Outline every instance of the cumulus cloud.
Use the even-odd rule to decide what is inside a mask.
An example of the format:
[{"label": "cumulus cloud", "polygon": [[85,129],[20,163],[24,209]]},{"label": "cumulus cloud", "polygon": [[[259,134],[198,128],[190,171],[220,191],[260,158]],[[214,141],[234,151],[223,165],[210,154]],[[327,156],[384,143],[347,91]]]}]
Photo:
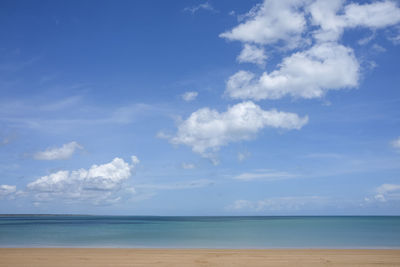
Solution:
[{"label": "cumulus cloud", "polygon": [[71,142],[63,145],[59,148],[49,148],[44,151],[41,151],[34,154],[34,159],[39,160],[62,160],[69,159],[74,153],[77,149],[84,149],[81,145],[74,141]]},{"label": "cumulus cloud", "polygon": [[313,2],[306,8],[311,15],[311,23],[315,26],[320,28],[314,32],[314,36],[317,40],[324,41],[334,41],[338,39],[342,33],[344,26],[344,21],[336,15],[342,7],[344,2],[343,0],[339,0],[323,1],[318,0]]},{"label": "cumulus cloud", "polygon": [[309,13],[310,12],[313,24],[320,27],[320,29],[316,31],[314,37],[319,41],[335,41],[339,39],[346,27],[347,28],[366,27],[366,28],[377,29],[394,25],[400,22],[400,10],[394,1],[380,1],[373,3],[365,4],[351,3],[344,6],[344,0],[334,0],[330,1],[316,0],[308,6]]},{"label": "cumulus cloud", "polygon": [[201,10],[214,11],[214,12],[216,11],[212,5],[208,2],[193,6],[184,8],[183,11],[188,12],[194,14],[199,11]]},{"label": "cumulus cloud", "polygon": [[[380,1],[373,3],[362,4],[352,3],[346,4],[344,0],[334,0],[330,1],[322,0],[290,0],[278,1],[266,0],[261,4],[257,5],[245,15],[243,21],[231,30],[220,34],[222,38],[239,41],[244,44],[244,48],[238,57],[238,62],[250,62],[260,65],[265,64],[266,57],[264,52],[266,48],[275,49],[271,44],[285,44],[287,48],[304,48],[304,50],[297,50],[283,59],[272,72],[265,72],[259,77],[254,73],[242,70],[231,76],[226,85],[226,94],[235,99],[251,99],[255,100],[270,99],[277,99],[287,96],[298,98],[321,98],[327,91],[350,88],[354,88],[358,86],[360,67],[352,49],[338,43],[345,29],[364,27],[370,29],[374,32],[379,29],[395,25],[400,22],[400,10],[394,1]],[[369,37],[374,38],[375,34]]]},{"label": "cumulus cloud", "polygon": [[392,141],[391,144],[393,148],[398,149],[400,150],[400,137],[398,137],[398,138]]},{"label": "cumulus cloud", "polygon": [[[322,97],[329,91],[355,88],[359,86],[360,72],[360,65],[352,48],[340,44],[340,39],[344,30],[363,27],[370,29],[375,33],[378,29],[397,25],[400,21],[400,10],[394,1],[387,0],[363,4],[347,3],[343,0],[285,0],[281,1],[265,0],[260,4],[256,5],[247,13],[239,18],[239,24],[231,29],[220,34],[220,37],[230,41],[240,41],[244,46],[237,58],[238,62],[254,63],[264,67],[269,51],[277,52],[283,55],[281,62],[272,70],[264,71],[261,75],[242,69],[227,79],[225,94],[234,99],[249,99],[255,101],[287,97],[313,99]],[[174,144],[183,144],[191,147],[193,151],[211,159],[215,151],[232,142],[251,139],[264,127],[299,129],[307,122],[307,117],[301,119],[298,115],[274,110],[265,111],[251,102],[242,102],[221,113],[209,108],[199,109],[178,125],[178,131],[175,136],[162,135]],[[286,127],[287,121],[291,121],[291,127]],[[272,120],[281,124],[271,124]]]},{"label": "cumulus cloud", "polygon": [[192,91],[188,92],[186,92],[182,95],[182,99],[187,102],[189,102],[195,100],[198,95],[198,92]]},{"label": "cumulus cloud", "polygon": [[200,109],[194,112],[178,126],[178,131],[175,136],[169,138],[170,142],[174,144],[183,144],[191,147],[193,151],[207,157],[212,157],[212,152],[218,151],[220,147],[232,142],[243,140],[248,140],[255,136],[260,130],[266,127],[286,129],[301,129],[308,121],[308,117],[300,117],[295,113],[280,112],[276,110],[264,110],[254,103],[249,101],[237,104],[231,107],[226,111],[221,113],[216,110],[205,108]]},{"label": "cumulus cloud", "polygon": [[238,62],[243,63],[254,63],[259,65],[264,66],[267,58],[264,49],[257,46],[252,45],[248,44],[245,44],[243,49],[237,58]]},{"label": "cumulus cloud", "polygon": [[6,185],[0,185],[0,199],[11,196],[12,195],[15,193],[16,193],[16,186]]},{"label": "cumulus cloud", "polygon": [[32,182],[27,185],[27,191],[33,193],[37,201],[47,201],[56,198],[60,198],[74,200],[91,200],[95,202],[101,201],[108,201],[117,199],[116,193],[120,192],[123,188],[123,184],[131,177],[133,169],[140,162],[136,156],[131,156],[131,163],[126,162],[120,158],[114,158],[111,162],[100,165],[93,165],[88,169],[80,169],[72,171],[62,170],[42,177]]},{"label": "cumulus cloud", "polygon": [[246,71],[240,71],[230,77],[227,83],[226,94],[233,98],[240,99],[252,99],[256,100],[267,99],[278,99],[287,95],[294,97],[309,98],[317,98],[322,96],[329,90],[336,90],[358,86],[359,72],[359,65],[353,53],[352,49],[333,43],[325,43],[314,46],[308,50],[301,52],[295,53],[283,59],[280,68],[270,73],[265,72],[257,79],[253,73]]},{"label": "cumulus cloud", "polygon": [[232,29],[221,34],[220,37],[230,40],[240,41],[246,43],[252,43],[262,45],[272,44],[282,40],[287,46],[297,46],[301,39],[301,35],[306,27],[306,23],[305,14],[298,9],[303,5],[304,0],[283,0],[279,1],[269,0],[265,0],[262,4],[257,5],[244,16],[245,21]]},{"label": "cumulus cloud", "polygon": [[394,1],[379,1],[373,3],[365,4],[351,3],[345,6],[344,15],[347,27],[356,27],[360,26],[372,28],[380,28],[390,26],[396,24],[400,22],[400,10]]}]

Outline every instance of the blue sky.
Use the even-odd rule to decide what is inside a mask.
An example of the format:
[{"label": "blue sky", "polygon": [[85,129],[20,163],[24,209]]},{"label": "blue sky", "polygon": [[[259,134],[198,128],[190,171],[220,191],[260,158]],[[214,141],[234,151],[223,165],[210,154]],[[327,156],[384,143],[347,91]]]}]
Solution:
[{"label": "blue sky", "polygon": [[0,91],[0,213],[150,214],[155,215],[257,215],[400,214],[400,101],[398,61],[400,57],[400,3],[396,1],[287,0],[283,1],[190,1],[2,1],[0,11]]}]

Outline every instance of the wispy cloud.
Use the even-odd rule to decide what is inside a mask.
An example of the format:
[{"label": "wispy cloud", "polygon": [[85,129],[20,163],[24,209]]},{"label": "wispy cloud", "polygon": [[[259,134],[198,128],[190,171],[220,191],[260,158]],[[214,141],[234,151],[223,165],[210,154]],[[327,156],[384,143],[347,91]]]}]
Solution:
[{"label": "wispy cloud", "polygon": [[205,179],[200,179],[202,180],[195,180],[184,182],[180,182],[164,184],[139,184],[135,185],[135,188],[140,189],[157,190],[155,191],[164,190],[181,190],[199,188],[214,185],[215,183],[214,181]]},{"label": "wispy cloud", "polygon": [[216,9],[208,2],[206,2],[198,5],[187,7],[186,6],[183,10],[184,12],[188,12],[192,14],[194,14],[199,11],[202,10],[210,11],[215,12],[216,12]]},{"label": "wispy cloud", "polygon": [[72,141],[72,142],[65,144],[58,148],[55,147],[46,149],[45,151],[40,151],[34,154],[33,158],[37,160],[62,160],[69,159],[74,153],[77,149],[83,149],[83,146],[76,142],[77,141]]},{"label": "wispy cloud", "polygon": [[385,202],[396,201],[400,201],[400,184],[383,184],[381,185],[375,189],[375,193],[376,194],[371,197],[366,197],[365,200],[367,203],[376,202]]},{"label": "wispy cloud", "polygon": [[[234,175],[227,175],[236,181],[273,181],[291,179],[321,179],[338,176],[358,174],[367,174],[376,173],[389,170],[400,170],[399,160],[391,157],[378,158],[370,157],[366,157],[362,155],[348,155],[323,153],[324,154],[310,154],[310,160],[320,159],[325,161],[317,167],[307,168],[302,168],[294,172],[282,170],[274,170],[266,169],[254,170]],[[334,164],[332,164],[332,160],[334,160]],[[301,158],[305,158],[303,155]]]},{"label": "wispy cloud", "polygon": [[1,199],[12,196],[12,195],[16,193],[16,186],[12,185],[0,185],[0,199]]},{"label": "wispy cloud", "polygon": [[321,159],[325,158],[330,159],[328,158],[336,159],[340,159],[344,157],[342,154],[332,153],[310,153],[305,155],[304,158],[314,158]]},{"label": "wispy cloud", "polygon": [[8,134],[0,134],[0,147],[6,145],[10,144],[12,141],[16,139],[16,134],[14,133],[10,133]]},{"label": "wispy cloud", "polygon": [[360,45],[365,45],[367,44],[375,38],[376,34],[376,32],[372,32],[370,35],[361,39],[357,42]]},{"label": "wispy cloud", "polygon": [[36,129],[42,131],[56,132],[83,126],[92,125],[119,124],[128,124],[156,114],[164,116],[168,113],[167,109],[161,106],[145,104],[146,103],[135,103],[122,106],[110,107],[93,106],[85,103],[83,98],[79,96],[74,96],[63,99],[32,101],[4,101],[0,102],[0,122],[11,127]]},{"label": "wispy cloud", "polygon": [[75,106],[82,102],[83,98],[82,96],[76,95],[77,96],[72,96],[59,100],[54,101],[47,103],[43,103],[45,104],[39,106],[37,107],[44,111],[54,111],[61,110],[74,107]]},{"label": "wispy cloud", "polygon": [[328,160],[325,165],[320,165],[319,168],[313,168],[309,170],[305,170],[301,173],[302,177],[309,178],[318,178],[340,176],[344,175],[357,174],[370,174],[374,172],[380,172],[388,170],[400,170],[399,160],[392,157],[365,157],[365,155],[344,155],[340,158],[335,158],[335,164],[330,163],[332,158],[327,158]]},{"label": "wispy cloud", "polygon": [[227,207],[228,210],[236,211],[253,212],[278,211],[299,211],[316,210],[321,209],[326,206],[329,202],[329,198],[325,197],[317,196],[290,196],[288,197],[276,197],[268,198],[261,200],[257,201],[241,200],[237,200],[232,204]]},{"label": "wispy cloud", "polygon": [[377,44],[373,44],[371,48],[376,52],[381,53],[386,52],[386,48],[382,47],[382,46]]},{"label": "wispy cloud", "polygon": [[182,163],[182,165],[181,165],[183,169],[192,169],[196,168],[195,164],[191,163],[184,163],[186,162]]},{"label": "wispy cloud", "polygon": [[242,181],[252,181],[257,180],[272,181],[290,179],[294,178],[299,177],[299,175],[285,172],[281,172],[270,170],[258,170],[260,171],[253,172],[249,172],[243,173],[233,177],[234,179]]},{"label": "wispy cloud", "polygon": [[182,95],[182,99],[187,102],[189,102],[195,100],[198,95],[198,92],[192,91],[188,92],[186,92]]},{"label": "wispy cloud", "polygon": [[398,149],[400,150],[400,137],[398,137],[398,138],[392,141],[391,144],[393,148]]},{"label": "wispy cloud", "polygon": [[400,26],[397,26],[393,31],[389,31],[387,38],[395,45],[399,45],[400,43]]},{"label": "wispy cloud", "polygon": [[244,161],[248,158],[249,158],[251,154],[249,153],[251,152],[245,151],[243,152],[238,152],[237,157],[238,161],[240,162]]},{"label": "wispy cloud", "polygon": [[0,63],[0,71],[5,72],[17,72],[22,70],[26,68],[31,66],[39,60],[40,60],[40,57],[33,57],[33,58],[23,61],[14,61],[4,62]]}]

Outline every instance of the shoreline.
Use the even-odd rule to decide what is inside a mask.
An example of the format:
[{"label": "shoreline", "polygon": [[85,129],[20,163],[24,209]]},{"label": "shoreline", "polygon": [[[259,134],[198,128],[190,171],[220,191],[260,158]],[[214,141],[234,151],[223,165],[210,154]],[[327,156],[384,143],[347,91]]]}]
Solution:
[{"label": "shoreline", "polygon": [[374,251],[398,251],[400,254],[400,248],[315,248],[313,247],[307,248],[247,248],[194,248],[190,247],[186,248],[178,247],[170,247],[166,248],[162,247],[64,247],[50,246],[46,247],[40,246],[42,247],[0,247],[0,253],[2,249],[3,250],[73,250],[109,250],[111,251],[116,250],[139,251],[217,251],[235,251],[239,252],[244,251],[344,251],[357,251],[361,252]]},{"label": "shoreline", "polygon": [[99,266],[279,266],[360,266],[400,266],[400,249],[394,249],[271,249],[162,249],[140,248],[0,248],[0,266],[30,266],[34,267],[39,266],[47,267],[54,266],[80,266],[84,267]]}]

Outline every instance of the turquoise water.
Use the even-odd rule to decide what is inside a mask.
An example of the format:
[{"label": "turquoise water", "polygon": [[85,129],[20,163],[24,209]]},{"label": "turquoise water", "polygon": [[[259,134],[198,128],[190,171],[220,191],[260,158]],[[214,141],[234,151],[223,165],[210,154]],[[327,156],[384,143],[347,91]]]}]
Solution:
[{"label": "turquoise water", "polygon": [[302,217],[168,217],[146,216],[0,216],[0,247],[121,247],[144,248],[400,248],[400,217]]}]

